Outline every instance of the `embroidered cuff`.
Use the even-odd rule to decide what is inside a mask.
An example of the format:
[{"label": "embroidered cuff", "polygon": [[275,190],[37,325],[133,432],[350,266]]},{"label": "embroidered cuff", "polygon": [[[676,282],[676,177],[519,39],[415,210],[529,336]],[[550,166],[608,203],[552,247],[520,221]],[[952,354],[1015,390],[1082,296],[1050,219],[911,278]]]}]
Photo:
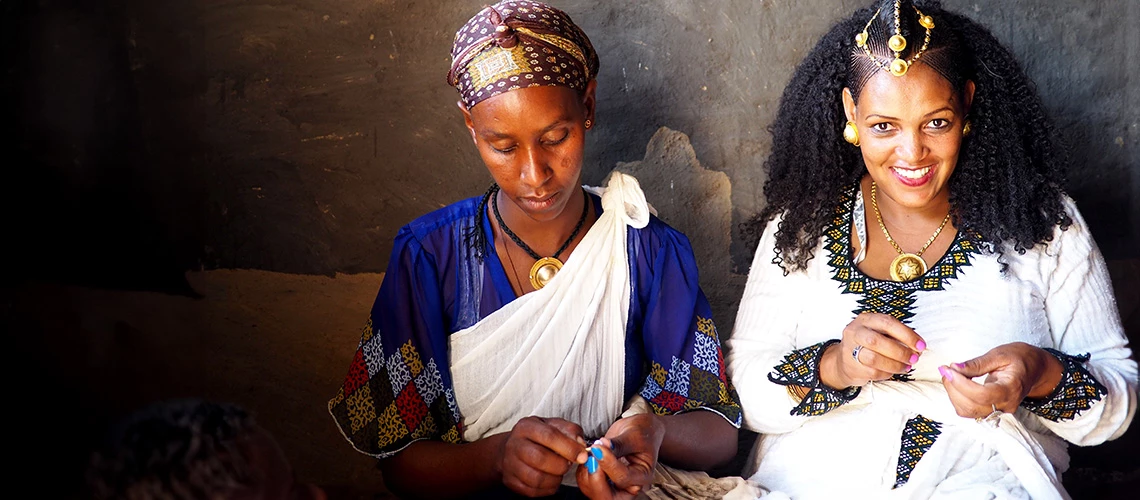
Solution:
[{"label": "embroidered cuff", "polygon": [[827,347],[840,341],[834,339],[792,351],[784,358],[767,377],[771,382],[786,386],[799,386],[809,389],[796,406],[792,408],[790,415],[813,416],[822,415],[854,399],[860,393],[861,387],[851,387],[841,390],[833,389],[822,383],[819,376],[820,360]]},{"label": "embroidered cuff", "polygon": [[1061,362],[1063,369],[1062,379],[1050,395],[1041,399],[1025,398],[1020,406],[1046,419],[1056,422],[1071,420],[1100,400],[1107,392],[1106,388],[1095,379],[1083,364],[1089,359],[1089,355],[1072,356],[1050,348],[1044,348]]}]

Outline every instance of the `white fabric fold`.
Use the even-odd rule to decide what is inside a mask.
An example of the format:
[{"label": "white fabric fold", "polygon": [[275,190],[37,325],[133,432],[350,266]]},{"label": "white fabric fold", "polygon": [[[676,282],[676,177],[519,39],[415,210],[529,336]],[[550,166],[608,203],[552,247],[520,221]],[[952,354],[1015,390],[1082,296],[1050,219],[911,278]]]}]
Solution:
[{"label": "white fabric fold", "polygon": [[[942,384],[932,381],[888,382],[869,383],[863,390],[868,393],[860,399],[861,403],[893,408],[905,415],[919,414],[943,424],[943,432],[962,432],[971,439],[956,439],[959,443],[970,442],[972,447],[987,447],[997,454],[1016,478],[1020,486],[1034,499],[1069,499],[1053,466],[1053,461],[1063,461],[1063,457],[1051,457],[1030,433],[1012,413],[1001,413],[997,419],[979,421],[958,416],[947,400]],[[935,440],[935,445],[928,450],[912,474],[907,486],[892,491],[890,498],[928,498],[941,495],[967,493],[963,491],[939,491],[944,486],[954,487],[954,483],[941,485],[942,477],[924,480],[924,469],[941,468],[938,463],[949,460],[956,462],[960,474],[973,467],[990,468],[991,460],[970,465],[962,462],[964,454],[959,450],[952,451]],[[975,483],[970,486],[986,486]]]},{"label": "white fabric fold", "polygon": [[601,436],[620,415],[623,409],[625,332],[630,298],[630,286],[626,237],[627,227],[644,228],[649,222],[650,210],[636,178],[614,171],[601,194],[603,211],[555,277],[543,288],[518,298],[471,327],[449,336],[449,355],[456,401],[463,414],[463,439],[470,441],[511,429],[519,419],[532,415],[563,418],[580,424],[587,436]]}]

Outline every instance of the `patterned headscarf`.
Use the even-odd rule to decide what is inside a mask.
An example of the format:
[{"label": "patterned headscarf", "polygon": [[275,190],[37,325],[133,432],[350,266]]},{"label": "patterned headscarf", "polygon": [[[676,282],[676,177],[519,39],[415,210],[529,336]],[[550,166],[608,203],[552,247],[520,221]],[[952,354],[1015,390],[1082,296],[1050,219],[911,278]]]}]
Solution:
[{"label": "patterned headscarf", "polygon": [[518,0],[500,2],[485,8],[471,19],[457,32],[451,54],[453,62],[448,75],[448,83],[457,88],[465,105],[469,108],[486,99],[516,89],[534,86],[564,86],[583,93],[589,81],[595,77],[599,66],[597,55],[587,36],[565,12],[539,2]]}]

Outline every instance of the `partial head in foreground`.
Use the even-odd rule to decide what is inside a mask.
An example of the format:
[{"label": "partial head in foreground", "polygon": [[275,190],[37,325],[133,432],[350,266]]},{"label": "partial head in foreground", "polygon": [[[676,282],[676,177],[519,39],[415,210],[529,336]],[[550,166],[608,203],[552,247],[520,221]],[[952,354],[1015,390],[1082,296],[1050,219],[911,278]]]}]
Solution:
[{"label": "partial head in foreground", "polygon": [[193,400],[158,403],[131,415],[115,431],[105,448],[93,456],[88,473],[88,480],[92,497],[98,499],[257,499],[274,500],[324,498],[324,493],[314,485],[296,483],[291,467],[278,444],[266,430],[258,426],[246,411],[233,405]]},{"label": "partial head in foreground", "polygon": [[811,259],[841,193],[868,175],[878,184],[881,199],[915,211],[933,203],[949,203],[953,224],[978,234],[988,249],[1022,251],[1049,240],[1057,226],[1067,227],[1070,221],[1062,206],[1064,150],[1031,82],[1011,53],[983,27],[968,18],[942,9],[938,2],[882,0],[835,24],[801,63],[784,92],[772,130],[774,147],[764,166],[768,175],[764,190],[768,205],[743,228],[753,247],[769,220],[783,213],[783,222],[775,237],[778,259],[785,272],[804,268]]}]

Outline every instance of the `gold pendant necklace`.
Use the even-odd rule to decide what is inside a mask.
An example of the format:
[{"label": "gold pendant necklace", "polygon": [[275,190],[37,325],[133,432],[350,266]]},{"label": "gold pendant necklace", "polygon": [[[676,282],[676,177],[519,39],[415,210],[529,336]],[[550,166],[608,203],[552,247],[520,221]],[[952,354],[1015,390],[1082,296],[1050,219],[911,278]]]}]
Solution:
[{"label": "gold pendant necklace", "polygon": [[876,192],[876,183],[872,180],[871,193],[871,201],[877,221],[888,242],[892,245],[899,255],[891,262],[889,270],[891,279],[899,282],[910,281],[924,274],[927,270],[927,265],[921,256],[929,246],[933,243],[950,219],[949,212],[930,238],[917,253],[905,253],[898,244],[891,236],[884,223],[877,203]]},{"label": "gold pendant necklace", "polygon": [[562,262],[554,257],[545,257],[536,261],[529,271],[529,281],[536,290],[544,287],[558,272],[562,266]]},{"label": "gold pendant necklace", "polygon": [[564,251],[575,238],[581,229],[586,219],[590,200],[583,190],[585,199],[582,212],[576,226],[570,235],[552,257],[542,257],[535,252],[512,231],[505,223],[498,209],[497,196],[498,187],[492,190],[492,207],[500,228],[514,243],[528,253],[536,261],[532,266],[529,273],[529,279],[532,286],[535,290],[543,288],[562,269],[563,263],[557,258]]}]

